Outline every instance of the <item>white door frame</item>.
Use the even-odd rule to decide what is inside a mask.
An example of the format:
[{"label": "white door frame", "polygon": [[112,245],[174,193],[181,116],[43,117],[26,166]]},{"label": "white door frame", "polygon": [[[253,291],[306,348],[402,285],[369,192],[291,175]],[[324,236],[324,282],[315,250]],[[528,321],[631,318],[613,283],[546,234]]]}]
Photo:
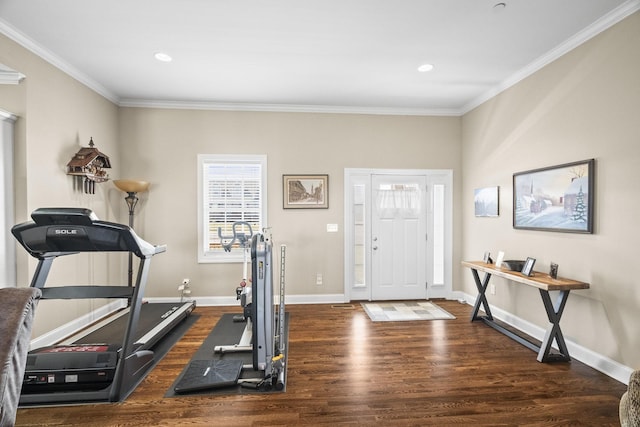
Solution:
[{"label": "white door frame", "polygon": [[[372,204],[371,195],[371,180],[373,175],[391,174],[396,175],[423,175],[427,177],[428,216],[427,233],[427,258],[425,266],[427,270],[427,298],[453,298],[452,272],[453,249],[452,244],[453,202],[453,170],[401,169],[372,169],[346,168],[344,173],[344,301],[365,300],[371,299],[371,211]],[[444,224],[443,229],[444,251],[444,283],[433,287],[433,238],[429,238],[433,233],[433,193],[432,188],[435,183],[444,185]],[[355,185],[364,187],[365,218],[364,237],[364,259],[365,264],[364,283],[354,284],[355,273],[355,265],[354,204],[354,193],[353,189]]]}]

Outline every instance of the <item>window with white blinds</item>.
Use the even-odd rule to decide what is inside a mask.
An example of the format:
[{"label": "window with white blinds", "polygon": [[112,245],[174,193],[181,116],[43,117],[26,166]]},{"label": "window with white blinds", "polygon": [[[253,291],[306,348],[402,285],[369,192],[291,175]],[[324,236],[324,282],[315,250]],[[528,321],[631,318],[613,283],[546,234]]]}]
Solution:
[{"label": "window with white blinds", "polygon": [[[239,240],[235,242],[230,252],[225,252],[222,245],[229,243],[233,234],[233,225],[237,222],[247,222],[254,233],[259,232],[266,226],[266,156],[250,155],[198,155],[198,166],[199,198],[198,202],[199,218],[199,262],[234,262],[243,260],[243,252]],[[249,235],[248,226],[236,226],[236,231]]]}]

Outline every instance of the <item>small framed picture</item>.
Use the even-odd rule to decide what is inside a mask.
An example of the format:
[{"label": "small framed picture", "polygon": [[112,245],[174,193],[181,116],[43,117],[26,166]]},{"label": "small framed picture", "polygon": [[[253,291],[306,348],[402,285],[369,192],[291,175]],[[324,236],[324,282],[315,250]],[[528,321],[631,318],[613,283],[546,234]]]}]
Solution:
[{"label": "small framed picture", "polygon": [[532,276],[533,272],[533,268],[536,261],[536,259],[529,257],[528,256],[521,271],[522,274],[526,276]]},{"label": "small framed picture", "polygon": [[551,278],[556,279],[557,279],[558,269],[558,264],[552,262],[550,265],[550,270],[549,274]]},{"label": "small framed picture", "polygon": [[283,175],[283,209],[328,209],[328,174],[322,175]]},{"label": "small framed picture", "polygon": [[505,253],[503,251],[499,251],[497,257],[495,265],[499,268],[503,265],[502,264],[504,257]]},{"label": "small framed picture", "polygon": [[483,261],[488,264],[491,264],[493,262],[491,258],[489,250],[484,253]]},{"label": "small framed picture", "polygon": [[477,189],[474,190],[475,217],[499,217],[499,187],[495,186],[493,187],[489,187]]}]

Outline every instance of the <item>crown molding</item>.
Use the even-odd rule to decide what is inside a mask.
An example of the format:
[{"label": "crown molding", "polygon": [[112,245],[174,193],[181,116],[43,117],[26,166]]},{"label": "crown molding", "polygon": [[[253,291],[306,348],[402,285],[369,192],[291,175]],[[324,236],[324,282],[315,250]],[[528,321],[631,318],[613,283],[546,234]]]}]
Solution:
[{"label": "crown molding", "polygon": [[0,33],[12,40],[73,78],[110,101],[117,104],[119,100],[115,94],[53,53],[41,46],[0,18]]},{"label": "crown molding", "polygon": [[640,9],[640,0],[630,0],[620,6],[598,20],[588,27],[584,29],[528,65],[490,89],[461,108],[461,116],[472,110],[533,74],[552,62],[571,51],[602,32],[606,30]]},{"label": "crown molding", "polygon": [[242,103],[204,102],[152,100],[136,99],[123,99],[117,104],[122,107],[147,108],[174,109],[208,110],[231,111],[264,112],[322,113],[333,114],[391,115],[424,116],[460,116],[460,110],[438,109],[404,108],[382,107],[344,106],[316,105],[276,104]]}]

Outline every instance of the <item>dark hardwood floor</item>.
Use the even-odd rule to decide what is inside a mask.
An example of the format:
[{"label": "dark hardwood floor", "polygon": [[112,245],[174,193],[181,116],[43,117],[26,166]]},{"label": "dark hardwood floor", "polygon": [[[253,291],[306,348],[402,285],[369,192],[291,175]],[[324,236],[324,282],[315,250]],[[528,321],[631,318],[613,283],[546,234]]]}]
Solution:
[{"label": "dark hardwood floor", "polygon": [[18,409],[17,426],[156,426],[387,425],[442,426],[446,425],[555,426],[583,425],[618,426],[618,403],[627,386],[575,360],[569,363],[538,363],[534,352],[479,322],[469,322],[471,307],[454,301],[434,301],[456,316],[455,320],[372,323],[358,302],[351,309],[336,305],[288,305],[287,310],[290,314],[287,387],[285,393],[164,398],[166,392],[223,313],[239,311],[237,307],[198,307],[199,320],[128,398],[123,403]]}]

